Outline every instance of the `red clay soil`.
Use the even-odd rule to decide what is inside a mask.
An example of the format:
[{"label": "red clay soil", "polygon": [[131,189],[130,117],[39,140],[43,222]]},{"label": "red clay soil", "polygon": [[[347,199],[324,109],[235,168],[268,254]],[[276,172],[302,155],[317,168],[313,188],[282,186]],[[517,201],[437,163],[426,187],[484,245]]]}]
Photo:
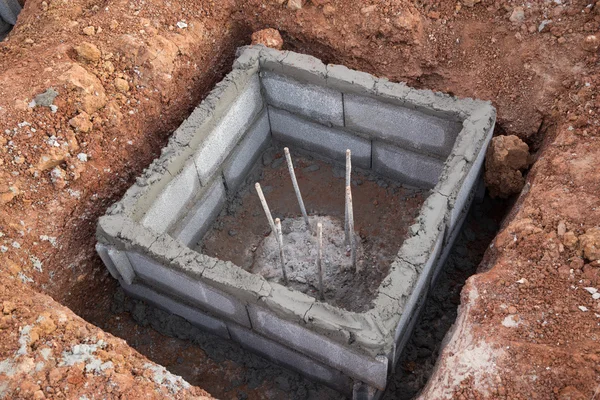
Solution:
[{"label": "red clay soil", "polygon": [[[99,331],[66,310],[58,302],[100,327],[110,318],[109,303],[116,286],[93,251],[95,222],[157,154],[171,132],[230,67],[237,46],[249,42],[251,32],[268,27],[280,30],[287,48],[418,87],[434,89],[458,95],[492,100],[498,111],[497,134],[519,136],[530,146],[536,161],[526,179],[527,185],[482,264],[482,273],[470,279],[463,292],[463,305],[453,334],[423,398],[496,398],[591,399],[600,384],[599,303],[585,287],[600,288],[597,252],[600,242],[594,227],[600,227],[600,146],[598,142],[598,56],[600,13],[594,1],[565,1],[520,3],[508,1],[384,1],[312,0],[295,11],[281,1],[123,1],[105,2],[74,0],[68,2],[28,0],[13,32],[0,45],[0,276],[3,286],[0,299],[15,303],[0,327],[0,377],[11,358],[24,368],[1,382],[8,382],[11,398],[27,397],[12,389],[51,371],[54,361],[41,363],[38,372],[21,353],[18,340],[25,326],[45,323],[38,315],[64,313],[74,329],[65,329],[53,318],[57,331],[44,335],[60,349],[55,355],[89,336],[76,336],[82,326],[98,338]],[[108,377],[85,370],[85,361],[69,369],[81,371],[74,381],[89,381],[90,394],[103,384],[115,391],[112,397],[134,398],[119,386],[106,385]],[[108,351],[118,348],[127,363],[140,366],[144,357],[107,335]],[[28,107],[33,98],[51,87],[57,91],[55,114],[47,107]],[[49,396],[77,384],[62,380],[48,383],[40,377],[43,386],[30,396]],[[164,381],[158,393],[148,379],[134,389],[145,395],[169,397]]]}]

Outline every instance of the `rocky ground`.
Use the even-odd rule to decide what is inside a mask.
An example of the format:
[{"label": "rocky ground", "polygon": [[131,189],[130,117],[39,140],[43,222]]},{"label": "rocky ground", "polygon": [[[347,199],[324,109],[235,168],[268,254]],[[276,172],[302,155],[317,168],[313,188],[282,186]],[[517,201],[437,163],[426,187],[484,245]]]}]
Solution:
[{"label": "rocky ground", "polygon": [[[118,333],[110,307],[116,286],[93,251],[95,221],[157,154],[171,132],[229,68],[237,46],[249,43],[252,32],[269,27],[281,31],[284,47],[412,85],[492,101],[498,110],[497,138],[488,154],[486,179],[491,195],[512,196],[513,206],[479,267],[479,273],[467,280],[455,326],[446,339],[436,370],[421,395],[422,399],[461,398],[591,399],[600,391],[599,301],[600,277],[600,155],[597,90],[600,11],[592,0],[564,0],[530,2],[478,0],[408,2],[400,0],[361,2],[338,0],[157,1],[27,0],[14,30],[0,46],[0,266],[2,313],[0,324],[0,377],[0,392],[11,398],[76,398],[109,392],[116,398],[199,396],[206,393],[175,378],[144,357],[163,361],[166,337],[143,330],[154,338],[151,346],[131,347],[89,323]],[[197,369],[219,369],[218,383],[194,381],[200,387],[214,386],[216,393],[237,375],[239,366],[218,364],[199,354]],[[247,395],[252,398],[265,397],[266,387],[256,387]],[[129,335],[134,336],[135,324],[123,320]]]}]

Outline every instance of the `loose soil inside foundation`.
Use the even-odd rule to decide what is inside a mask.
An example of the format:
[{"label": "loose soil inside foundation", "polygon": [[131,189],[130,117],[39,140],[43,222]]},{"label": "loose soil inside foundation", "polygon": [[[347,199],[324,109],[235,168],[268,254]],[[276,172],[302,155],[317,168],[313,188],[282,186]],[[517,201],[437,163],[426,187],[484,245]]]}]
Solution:
[{"label": "loose soil inside foundation", "polygon": [[[351,267],[350,256],[344,244],[344,197],[345,183],[343,166],[304,154],[294,153],[293,158],[297,178],[307,211],[314,225],[318,219],[324,224],[325,262],[324,266],[325,302],[355,312],[367,311],[378,287],[387,274],[410,226],[418,214],[428,191],[403,186],[398,183],[364,171],[354,170],[352,176],[352,189],[359,272],[355,273]],[[260,182],[273,216],[282,220],[286,261],[291,287],[313,296],[318,296],[316,268],[316,238],[306,232],[281,146],[266,151],[248,180],[229,203],[196,249],[207,255],[230,261],[244,269],[278,282],[282,279],[276,243],[254,187],[254,177]]]}]

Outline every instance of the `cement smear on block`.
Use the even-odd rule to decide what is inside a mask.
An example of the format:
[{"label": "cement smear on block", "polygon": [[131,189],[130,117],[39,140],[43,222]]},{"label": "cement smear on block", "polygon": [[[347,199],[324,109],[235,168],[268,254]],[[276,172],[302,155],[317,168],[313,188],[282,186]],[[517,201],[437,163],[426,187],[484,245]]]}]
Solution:
[{"label": "cement smear on block", "polygon": [[[419,212],[427,191],[406,187],[368,172],[354,170],[352,176],[352,187],[355,221],[355,231],[359,237],[359,260],[362,271],[357,275],[349,269],[330,277],[326,276],[326,302],[344,309],[357,312],[368,310],[382,280],[386,276],[410,226]],[[291,220],[301,220],[300,212],[283,155],[283,146],[277,145],[264,153],[248,180],[230,200],[224,210],[196,249],[201,253],[231,262],[250,272],[256,272],[263,242],[271,234],[270,229],[254,188],[254,182],[260,182],[273,216],[281,219],[284,230]],[[317,159],[307,153],[296,153],[292,147],[292,156],[298,181],[309,216],[327,216],[333,221],[337,221],[338,231],[336,235],[324,233],[324,240],[334,236],[343,242],[344,198],[344,166]],[[318,296],[318,290],[314,282],[305,278],[307,282],[292,281],[291,286],[312,296]],[[266,276],[279,280],[281,272],[279,266],[271,261],[265,264],[274,265],[274,271]],[[297,257],[306,258],[306,252],[298,251]],[[314,258],[306,264],[313,268]],[[290,262],[289,251],[286,259]]]},{"label": "cement smear on block", "polygon": [[[282,221],[285,266],[290,287],[305,293],[313,294],[319,290],[317,266],[317,237],[314,231],[318,222],[323,223],[323,256],[322,260],[323,280],[326,296],[335,299],[339,288],[348,285],[349,281],[357,277],[352,266],[351,255],[344,241],[344,230],[343,221],[326,216],[314,216],[309,218],[312,230],[308,230],[303,218],[293,218]],[[279,247],[275,237],[272,233],[264,239],[256,252],[257,256],[251,272],[264,276],[268,279],[283,283],[282,273],[279,258]],[[357,262],[360,267],[363,263],[364,250],[359,236],[355,234],[355,238],[357,245]]]}]

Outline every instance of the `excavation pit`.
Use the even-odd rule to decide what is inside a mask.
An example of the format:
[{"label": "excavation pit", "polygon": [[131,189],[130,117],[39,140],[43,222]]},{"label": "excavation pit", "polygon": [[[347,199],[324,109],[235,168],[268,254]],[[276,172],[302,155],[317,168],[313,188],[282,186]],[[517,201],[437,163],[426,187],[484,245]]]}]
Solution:
[{"label": "excavation pit", "polygon": [[[324,224],[324,280],[325,302],[350,311],[360,312],[368,310],[400,247],[409,227],[417,216],[428,190],[408,186],[363,170],[353,170],[352,178],[356,240],[358,244],[357,262],[360,272],[355,273],[344,242],[344,191],[345,183],[343,165],[301,152],[292,154],[297,178],[313,229],[319,221]],[[286,264],[290,281],[288,287],[316,297],[318,292],[316,265],[316,235],[308,233],[302,218],[283,154],[283,144],[277,143],[259,158],[244,186],[233,195],[209,231],[195,248],[200,253],[231,262],[247,271],[264,276],[267,280],[282,283],[277,243],[266,219],[254,186],[255,181],[260,182],[274,218],[280,218],[282,222]]]},{"label": "excavation pit", "polygon": [[[388,377],[397,363],[426,297],[461,227],[478,186],[484,154],[495,124],[495,109],[487,102],[413,89],[340,66],[325,65],[315,58],[258,46],[241,49],[232,71],[194,111],[175,133],[161,154],[121,199],[99,220],[97,250],[112,274],[129,294],[155,304],[210,332],[238,342],[242,346],[326,384],[346,395],[375,399],[385,389]],[[376,201],[381,210],[386,208],[398,209],[387,216],[378,215],[380,231],[367,232],[370,228],[357,217],[358,232],[365,261],[373,259],[373,242],[379,240],[387,248],[384,253],[375,250],[375,265],[365,265],[365,276],[351,277],[344,289],[343,281],[329,280],[323,302],[317,296],[311,283],[293,282],[288,287],[279,283],[275,271],[265,271],[272,254],[270,249],[259,266],[243,246],[269,248],[265,215],[251,211],[251,182],[264,180],[263,185],[274,189],[265,195],[285,224],[293,224],[300,215],[294,207],[276,201],[277,185],[264,185],[276,169],[262,165],[263,155],[274,147],[276,153],[285,145],[301,153],[296,164],[299,178],[309,166],[302,165],[304,158],[319,166],[320,179],[298,179],[311,219],[324,218],[338,231],[343,223],[344,182],[335,185],[335,169],[344,164],[346,148],[353,152],[354,180],[363,173],[362,186],[353,186],[356,208],[367,215],[368,200],[381,189],[389,197]],[[415,196],[411,207],[399,207],[398,191]],[[283,167],[277,182],[289,182]],[[306,190],[310,184],[325,188],[314,191]],[[236,247],[236,237],[243,239],[242,247]],[[286,196],[295,196],[289,186]]]}]

